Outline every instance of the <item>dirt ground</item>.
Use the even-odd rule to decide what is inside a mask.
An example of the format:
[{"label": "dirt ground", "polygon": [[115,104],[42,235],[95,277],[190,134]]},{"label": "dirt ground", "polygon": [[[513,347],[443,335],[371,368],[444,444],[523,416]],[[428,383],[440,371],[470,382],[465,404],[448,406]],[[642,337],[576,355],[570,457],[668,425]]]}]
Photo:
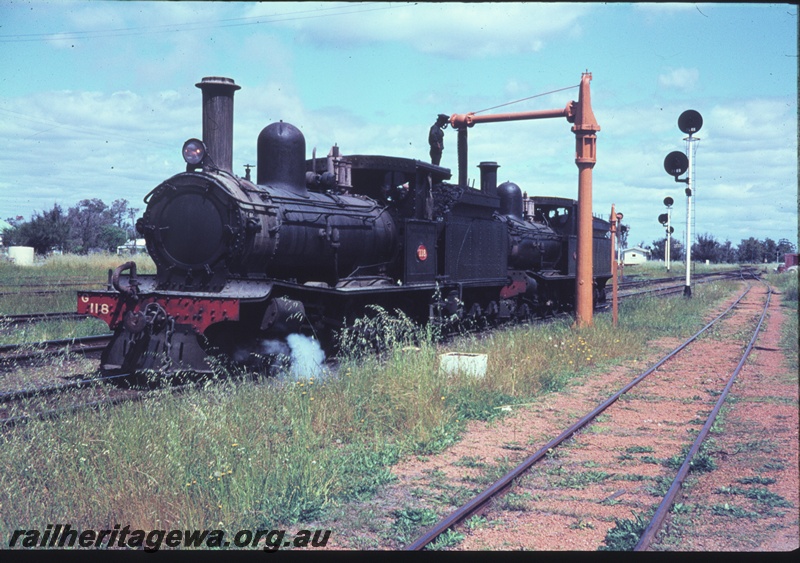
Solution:
[{"label": "dirt ground", "polygon": [[[594,551],[605,545],[606,534],[621,521],[651,516],[674,477],[680,462],[738,363],[762,310],[766,289],[755,285],[741,305],[723,319],[723,324],[655,372],[539,464],[493,506],[457,529],[463,535],[447,549],[480,550]],[[754,350],[740,374],[703,449],[696,470],[691,471],[661,533],[651,549],[671,551],[796,551],[800,544],[798,460],[798,373],[790,373],[779,345],[784,314],[775,295]],[[328,547],[351,549],[400,549],[431,523],[405,538],[385,539],[396,522],[398,506],[443,511],[442,505],[461,505],[658,360],[681,341],[666,338],[653,344],[648,358],[590,377],[492,423],[471,422],[462,441],[438,455],[413,458],[392,468],[398,479],[372,500],[345,508],[341,520],[327,524],[340,531]],[[713,315],[727,308],[733,297]]]}]

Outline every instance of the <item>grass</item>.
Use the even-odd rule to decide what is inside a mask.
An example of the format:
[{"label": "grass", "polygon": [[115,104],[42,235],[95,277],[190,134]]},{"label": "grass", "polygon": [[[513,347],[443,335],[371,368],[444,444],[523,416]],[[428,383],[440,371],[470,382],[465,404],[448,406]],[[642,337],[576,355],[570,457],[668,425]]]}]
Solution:
[{"label": "grass", "polygon": [[782,274],[773,274],[765,276],[765,280],[772,286],[782,293],[782,305],[786,312],[784,325],[782,331],[781,348],[786,350],[787,366],[788,373],[796,377],[800,355],[798,351],[798,273],[786,272]]},{"label": "grass", "polygon": [[[107,254],[96,254],[88,256],[60,255],[52,256],[38,262],[33,266],[21,266],[0,260],[0,315],[12,315],[45,312],[76,311],[76,292],[81,289],[104,289],[108,276],[108,270],[116,267],[130,258]],[[0,344],[11,344],[103,334],[109,331],[105,323],[96,319],[50,321],[16,325],[4,324],[0,319]],[[134,258],[137,264],[137,272],[142,274],[155,273],[155,266],[147,255],[139,255]],[[75,283],[70,286],[58,285],[64,283]]]},{"label": "grass", "polygon": [[[685,276],[685,262],[671,262],[670,272],[667,272],[664,263],[659,261],[651,261],[643,264],[639,264],[632,266],[625,266],[623,275],[645,279],[649,278],[680,277]],[[692,262],[692,274],[702,274],[729,271],[738,271],[738,264],[707,264],[696,262]]]},{"label": "grass", "polygon": [[[120,521],[140,529],[179,528],[255,529],[323,519],[330,508],[352,500],[366,500],[392,479],[390,467],[404,456],[433,454],[458,441],[468,419],[489,420],[505,413],[497,406],[525,404],[614,365],[627,364],[645,351],[647,342],[666,335],[689,336],[702,324],[703,312],[732,292],[730,283],[699,285],[691,300],[642,298],[621,303],[619,329],[613,329],[608,315],[596,315],[593,327],[577,330],[564,320],[497,331],[482,336],[466,335],[442,346],[433,331],[411,327],[403,316],[392,312],[379,313],[374,323],[343,337],[345,346],[338,373],[321,378],[276,377],[259,381],[240,381],[220,367],[221,380],[181,394],[159,391],[143,401],[73,415],[54,421],[35,421],[0,436],[0,534],[20,526],[45,528],[48,523],[68,520],[73,527],[104,528]],[[438,371],[438,354],[447,351],[489,354],[487,373],[483,379],[461,374],[444,377]],[[61,272],[96,272],[105,281],[104,265],[78,268],[61,264]],[[19,279],[23,274],[2,265],[0,280]],[[458,536],[451,535],[438,544],[441,549],[459,543]],[[483,478],[489,478],[502,467],[486,465]],[[463,458],[464,466],[480,467],[481,459]]]}]

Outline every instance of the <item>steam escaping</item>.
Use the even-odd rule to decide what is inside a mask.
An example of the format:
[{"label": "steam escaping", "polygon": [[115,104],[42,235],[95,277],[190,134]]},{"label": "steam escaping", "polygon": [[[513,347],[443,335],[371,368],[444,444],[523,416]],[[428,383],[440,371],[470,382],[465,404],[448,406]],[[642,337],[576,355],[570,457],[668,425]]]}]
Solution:
[{"label": "steam escaping", "polygon": [[262,354],[291,356],[291,350],[287,344],[280,340],[262,340],[260,343],[260,350]]},{"label": "steam escaping", "polygon": [[324,374],[324,368],[325,356],[324,352],[321,348],[318,341],[302,334],[294,333],[287,336],[287,343],[290,350],[291,363],[290,372],[293,377],[298,378],[321,378]]},{"label": "steam escaping", "polygon": [[288,372],[290,376],[296,379],[322,378],[326,374],[325,367],[325,354],[317,340],[299,333],[288,334],[286,340],[280,339],[264,339],[252,340],[247,343],[241,343],[232,354],[234,360],[239,363],[251,362],[260,357],[271,357],[270,364],[273,371],[288,367]]},{"label": "steam escaping", "polygon": [[269,340],[253,340],[239,344],[232,354],[233,360],[238,363],[245,363],[249,360],[251,360],[254,355],[259,356],[269,355],[270,356],[284,357],[288,360],[291,355],[291,350],[287,344],[281,340],[271,339]]}]

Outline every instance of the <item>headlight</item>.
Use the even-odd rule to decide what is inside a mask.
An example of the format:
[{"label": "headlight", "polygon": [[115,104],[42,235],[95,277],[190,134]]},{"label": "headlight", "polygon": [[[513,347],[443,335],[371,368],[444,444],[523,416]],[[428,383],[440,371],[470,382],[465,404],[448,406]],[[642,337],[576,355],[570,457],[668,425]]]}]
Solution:
[{"label": "headlight", "polygon": [[182,151],[183,157],[187,164],[194,165],[199,165],[202,161],[206,154],[206,148],[203,142],[197,139],[189,139],[184,143]]}]

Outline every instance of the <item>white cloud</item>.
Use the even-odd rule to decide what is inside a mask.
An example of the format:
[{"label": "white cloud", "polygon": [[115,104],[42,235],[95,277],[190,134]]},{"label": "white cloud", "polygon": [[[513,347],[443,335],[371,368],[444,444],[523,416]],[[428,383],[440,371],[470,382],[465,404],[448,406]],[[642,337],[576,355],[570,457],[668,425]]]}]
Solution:
[{"label": "white cloud", "polygon": [[490,56],[502,54],[531,53],[539,51],[547,41],[568,34],[580,33],[579,19],[592,7],[585,4],[533,3],[449,3],[430,2],[407,4],[338,4],[342,8],[336,11],[331,4],[322,4],[330,10],[325,18],[299,14],[303,9],[310,10],[309,3],[287,3],[282,6],[273,4],[254,6],[249,15],[276,15],[277,11],[295,16],[275,24],[295,29],[302,40],[334,47],[340,47],[390,41],[399,42],[425,53],[457,58]]},{"label": "white cloud", "polygon": [[699,80],[699,71],[694,68],[679,68],[675,69],[668,69],[668,71],[660,75],[658,79],[659,85],[664,87],[686,91],[694,90]]}]

